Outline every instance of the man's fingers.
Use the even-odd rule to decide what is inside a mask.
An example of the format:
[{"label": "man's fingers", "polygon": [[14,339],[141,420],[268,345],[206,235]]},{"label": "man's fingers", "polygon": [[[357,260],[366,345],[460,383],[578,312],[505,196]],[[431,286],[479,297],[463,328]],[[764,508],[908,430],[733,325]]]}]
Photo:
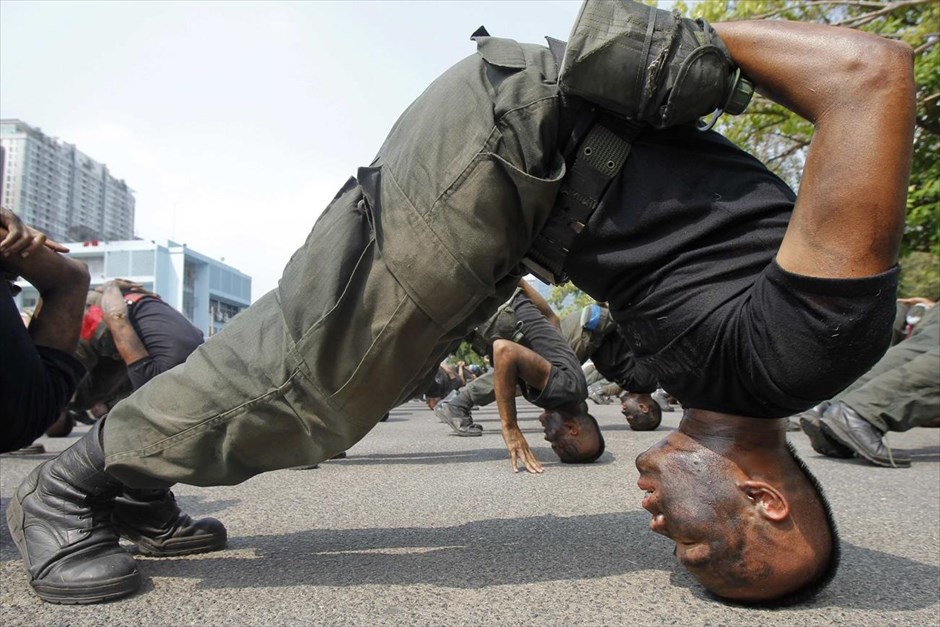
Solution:
[{"label": "man's fingers", "polygon": [[7,248],[17,237],[16,233],[12,230],[10,230],[5,227],[0,228],[0,250],[5,253]]},{"label": "man's fingers", "polygon": [[47,239],[44,233],[34,233],[31,238],[26,239],[27,247],[20,253],[22,258],[26,258],[32,253],[44,246]]},{"label": "man's fingers", "polygon": [[64,253],[69,252],[69,248],[47,237],[46,236],[45,245],[48,249],[49,248],[55,252]]},{"label": "man's fingers", "polygon": [[517,459],[517,455],[515,450],[510,450],[511,462],[512,469],[514,473],[518,473]]},{"label": "man's fingers", "polygon": [[526,455],[526,464],[527,470],[531,473],[537,474],[542,473],[544,469],[535,457],[533,453],[529,450]]},{"label": "man's fingers", "polygon": [[18,253],[26,246],[30,243],[29,238],[29,233],[22,228],[17,224],[13,224],[9,229],[7,234],[0,246],[4,256]]},{"label": "man's fingers", "polygon": [[29,243],[29,239],[25,238],[19,238],[6,247],[3,254],[6,256],[17,255],[27,247]]},{"label": "man's fingers", "polygon": [[544,468],[535,457],[531,450],[527,447],[509,448],[512,468],[514,473],[518,473],[520,463],[524,466],[526,471],[533,474],[539,474],[544,472]]}]

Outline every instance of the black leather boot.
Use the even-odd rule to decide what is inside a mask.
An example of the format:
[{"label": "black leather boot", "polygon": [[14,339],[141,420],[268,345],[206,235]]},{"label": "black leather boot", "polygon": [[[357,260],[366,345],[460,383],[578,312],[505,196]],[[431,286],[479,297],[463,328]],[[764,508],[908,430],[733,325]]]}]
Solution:
[{"label": "black leather boot", "polygon": [[890,449],[883,440],[884,434],[858,415],[854,409],[839,400],[828,408],[820,420],[821,429],[828,437],[853,451],[873,464],[884,467],[901,468],[911,467],[911,458],[907,453]]},{"label": "black leather boot", "polygon": [[136,544],[142,554],[159,557],[183,555],[216,550],[224,547],[227,537],[226,529],[221,522],[213,518],[194,520],[180,510],[171,490],[144,490],[125,488],[123,492],[115,498],[112,519],[115,531],[122,537]]},{"label": "black leather boot", "polygon": [[440,421],[449,425],[458,436],[467,437],[482,436],[482,427],[473,422],[470,412],[472,401],[465,387],[459,391],[453,391],[435,405],[434,412]]},{"label": "black leather boot", "polygon": [[48,602],[70,604],[81,604],[103,602],[133,594],[140,587],[140,577],[134,558],[119,546],[119,539],[110,525],[114,498],[124,486],[104,471],[104,455],[100,441],[100,421],[89,432],[63,453],[37,467],[18,488],[7,508],[7,520],[13,540],[20,552],[32,586],[39,597]]},{"label": "black leather boot", "polygon": [[828,436],[823,430],[820,422],[824,413],[831,405],[831,401],[824,401],[818,405],[798,415],[802,430],[808,437],[814,450],[823,455],[835,458],[850,459],[856,455],[853,450]]}]

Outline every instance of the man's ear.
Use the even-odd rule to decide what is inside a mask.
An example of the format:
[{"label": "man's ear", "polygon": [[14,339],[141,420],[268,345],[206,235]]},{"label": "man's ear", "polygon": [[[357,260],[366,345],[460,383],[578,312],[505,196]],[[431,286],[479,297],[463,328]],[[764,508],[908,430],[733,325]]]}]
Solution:
[{"label": "man's ear", "polygon": [[575,419],[568,415],[564,415],[563,423],[567,430],[569,436],[575,437],[579,435],[580,431],[580,423]]},{"label": "man's ear", "polygon": [[782,493],[773,486],[766,482],[750,480],[739,484],[739,487],[754,505],[761,516],[775,522],[781,522],[789,517],[789,503]]}]

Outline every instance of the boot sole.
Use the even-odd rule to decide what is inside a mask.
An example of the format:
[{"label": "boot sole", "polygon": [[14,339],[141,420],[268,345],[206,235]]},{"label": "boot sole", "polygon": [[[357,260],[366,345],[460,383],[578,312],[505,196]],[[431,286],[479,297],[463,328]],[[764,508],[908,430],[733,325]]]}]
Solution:
[{"label": "boot sole", "polygon": [[448,416],[445,414],[443,409],[439,414],[436,407],[434,412],[441,421],[449,426],[454,432],[454,434],[460,437],[478,437],[483,435],[483,428],[471,422],[469,426],[455,426],[454,421]]},{"label": "boot sole", "polygon": [[151,543],[142,539],[135,539],[121,534],[121,537],[137,545],[139,553],[151,557],[173,557],[215,551],[224,548],[228,537],[219,538],[215,536],[198,536],[174,539],[158,544]]},{"label": "boot sole", "polygon": [[140,572],[104,581],[94,585],[78,586],[62,586],[35,581],[30,583],[37,595],[43,600],[51,603],[68,605],[75,604],[92,604],[110,601],[129,596],[136,592],[140,586]]}]

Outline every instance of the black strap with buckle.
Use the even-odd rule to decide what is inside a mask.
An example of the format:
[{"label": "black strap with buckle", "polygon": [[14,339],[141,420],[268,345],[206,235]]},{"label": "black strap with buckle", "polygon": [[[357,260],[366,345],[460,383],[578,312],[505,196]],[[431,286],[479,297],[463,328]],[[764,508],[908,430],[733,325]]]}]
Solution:
[{"label": "black strap with buckle", "polygon": [[579,141],[569,171],[563,182],[551,214],[522,262],[531,273],[547,284],[561,284],[569,281],[564,269],[565,260],[575,238],[581,231],[596,208],[612,180],[619,173],[629,154],[633,140],[642,129],[641,125],[609,116],[602,116],[595,119],[593,112],[586,112],[590,126],[583,140]]}]

